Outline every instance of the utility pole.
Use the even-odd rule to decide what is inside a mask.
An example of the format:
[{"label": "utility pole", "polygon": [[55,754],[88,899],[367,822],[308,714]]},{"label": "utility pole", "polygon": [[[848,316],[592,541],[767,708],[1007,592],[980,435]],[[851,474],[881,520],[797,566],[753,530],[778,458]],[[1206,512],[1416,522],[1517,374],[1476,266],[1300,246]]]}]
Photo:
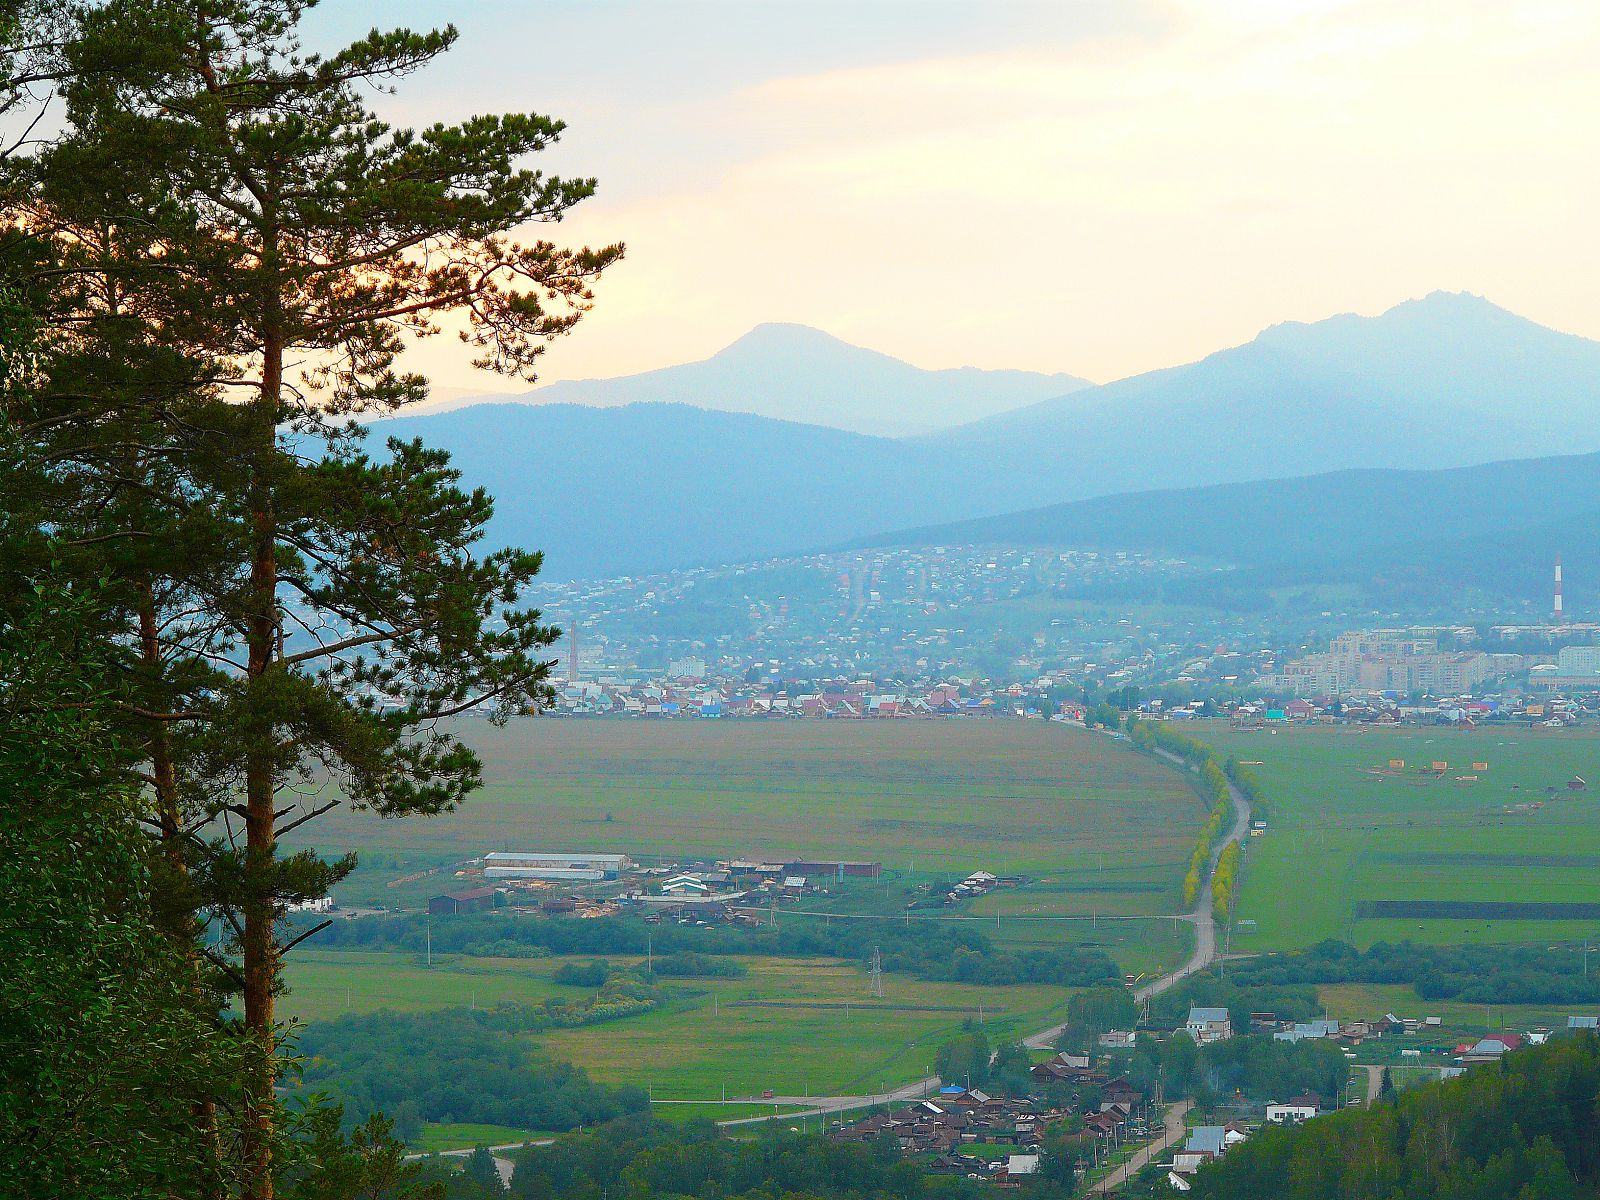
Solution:
[{"label": "utility pole", "polygon": [[426,965],[430,968],[432,964],[431,955],[431,917],[425,920]]},{"label": "utility pole", "polygon": [[870,971],[870,984],[871,994],[874,998],[883,999],[883,987],[881,954],[879,948],[875,947],[872,955]]}]

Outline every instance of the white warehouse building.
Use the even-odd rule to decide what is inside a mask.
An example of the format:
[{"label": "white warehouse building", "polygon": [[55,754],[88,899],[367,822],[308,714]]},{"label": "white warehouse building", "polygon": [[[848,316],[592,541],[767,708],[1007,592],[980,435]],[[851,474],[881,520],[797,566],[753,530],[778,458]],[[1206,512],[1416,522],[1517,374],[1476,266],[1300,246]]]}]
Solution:
[{"label": "white warehouse building", "polygon": [[575,880],[593,881],[615,879],[622,871],[633,865],[628,856],[621,854],[599,854],[575,852],[492,852],[483,856],[485,878]]}]

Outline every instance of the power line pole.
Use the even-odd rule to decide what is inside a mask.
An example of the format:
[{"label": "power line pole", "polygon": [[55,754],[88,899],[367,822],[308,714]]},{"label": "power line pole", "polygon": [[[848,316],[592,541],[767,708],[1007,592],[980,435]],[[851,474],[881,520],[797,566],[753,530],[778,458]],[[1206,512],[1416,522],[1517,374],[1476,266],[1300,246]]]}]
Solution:
[{"label": "power line pole", "polygon": [[881,953],[876,946],[872,954],[870,973],[870,988],[872,997],[880,999],[884,997],[883,989]]}]

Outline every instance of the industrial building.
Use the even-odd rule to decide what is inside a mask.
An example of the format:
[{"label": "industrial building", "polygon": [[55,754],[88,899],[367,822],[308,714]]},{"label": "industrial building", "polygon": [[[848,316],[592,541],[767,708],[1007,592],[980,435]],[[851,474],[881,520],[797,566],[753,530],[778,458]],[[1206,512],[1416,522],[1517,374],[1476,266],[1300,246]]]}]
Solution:
[{"label": "industrial building", "polygon": [[601,854],[577,852],[492,852],[484,856],[484,877],[499,879],[533,879],[590,882],[618,879],[620,873],[634,864],[625,854]]}]

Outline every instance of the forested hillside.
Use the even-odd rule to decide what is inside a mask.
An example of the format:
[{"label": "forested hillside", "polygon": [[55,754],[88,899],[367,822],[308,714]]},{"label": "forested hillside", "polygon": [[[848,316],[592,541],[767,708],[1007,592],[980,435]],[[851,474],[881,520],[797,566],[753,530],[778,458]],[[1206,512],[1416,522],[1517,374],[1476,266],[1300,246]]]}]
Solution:
[{"label": "forested hillside", "polygon": [[1199,1200],[1572,1200],[1595,1195],[1600,1187],[1600,1040],[1585,1034],[1513,1054],[1458,1078],[1401,1092],[1396,1100],[1317,1118],[1298,1127],[1265,1129],[1198,1173],[1193,1195]]}]

